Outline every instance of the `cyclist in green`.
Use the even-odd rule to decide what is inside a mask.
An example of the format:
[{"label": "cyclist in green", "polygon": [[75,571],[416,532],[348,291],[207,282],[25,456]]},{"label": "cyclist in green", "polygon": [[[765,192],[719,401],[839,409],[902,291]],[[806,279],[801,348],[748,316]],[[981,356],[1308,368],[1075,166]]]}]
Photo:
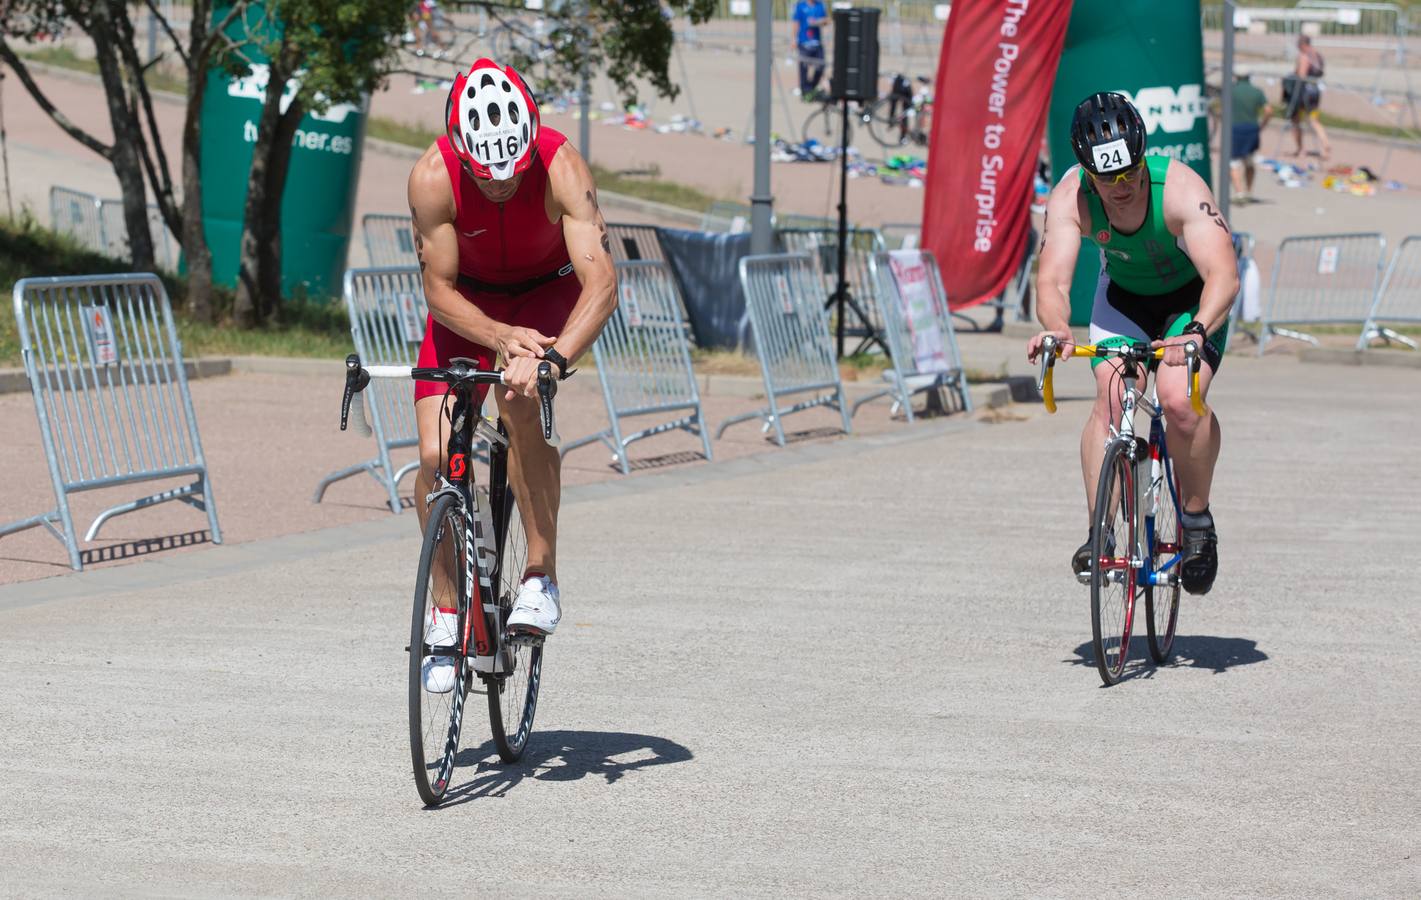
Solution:
[{"label": "cyclist in green", "polygon": [[[1044,329],[1028,343],[1028,357],[1035,361],[1045,335],[1055,335],[1067,359],[1076,343],[1069,328],[1070,288],[1082,238],[1096,244],[1102,263],[1090,325],[1090,342],[1109,346],[1136,340],[1167,349],[1156,383],[1167,422],[1170,448],[1180,483],[1184,553],[1180,571],[1183,588],[1193,594],[1208,593],[1217,572],[1217,536],[1209,506],[1211,484],[1220,446],[1220,427],[1212,411],[1201,419],[1192,410],[1186,393],[1187,371],[1182,344],[1192,340],[1202,344],[1200,386],[1205,395],[1220,365],[1227,338],[1229,312],[1240,285],[1231,233],[1207,184],[1189,166],[1164,156],[1146,154],[1146,127],[1138,111],[1123,94],[1101,92],[1088,97],[1075,111],[1070,142],[1080,164],[1068,171],[1050,195],[1037,281],[1038,317]],[[1092,360],[1097,396],[1081,439],[1081,460],[1088,506],[1093,506],[1095,488],[1110,427],[1118,419],[1120,407],[1119,361]],[[1078,576],[1089,570],[1090,540],[1073,555],[1072,567]]]}]

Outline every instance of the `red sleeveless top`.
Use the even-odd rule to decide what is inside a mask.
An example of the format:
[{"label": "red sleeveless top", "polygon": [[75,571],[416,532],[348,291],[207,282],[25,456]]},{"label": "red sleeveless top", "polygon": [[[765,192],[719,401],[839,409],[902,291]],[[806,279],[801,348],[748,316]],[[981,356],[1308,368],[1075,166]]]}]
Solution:
[{"label": "red sleeveless top", "polygon": [[450,178],[455,200],[460,274],[481,281],[496,284],[512,284],[556,272],[570,263],[560,222],[548,222],[545,206],[548,173],[547,164],[566,140],[564,135],[545,125],[539,129],[537,158],[523,174],[523,179],[512,198],[501,204],[488,200],[464,171],[445,136],[438,138],[437,144]]}]

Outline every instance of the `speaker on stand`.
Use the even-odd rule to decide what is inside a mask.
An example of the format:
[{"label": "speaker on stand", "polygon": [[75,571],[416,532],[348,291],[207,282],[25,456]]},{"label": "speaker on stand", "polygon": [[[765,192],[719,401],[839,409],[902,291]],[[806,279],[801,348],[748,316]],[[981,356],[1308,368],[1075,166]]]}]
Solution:
[{"label": "speaker on stand", "polygon": [[849,141],[849,104],[852,100],[864,105],[877,99],[879,45],[877,36],[880,10],[873,8],[834,9],[833,57],[830,84],[830,96],[841,103],[840,189],[838,253],[838,279],[835,292],[828,302],[837,307],[836,341],[838,357],[845,356],[845,325],[847,309],[852,309],[865,328],[866,334],[862,346],[874,341],[888,351],[864,311],[850,294],[846,276],[847,234],[847,152]]}]

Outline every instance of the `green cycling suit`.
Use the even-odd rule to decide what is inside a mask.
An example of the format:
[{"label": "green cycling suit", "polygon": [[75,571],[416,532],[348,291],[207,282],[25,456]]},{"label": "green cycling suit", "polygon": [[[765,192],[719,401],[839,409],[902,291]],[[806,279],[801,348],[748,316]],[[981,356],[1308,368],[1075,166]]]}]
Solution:
[{"label": "green cycling suit", "polygon": [[[1110,223],[1101,200],[1083,168],[1079,175],[1090,213],[1089,239],[1100,248],[1101,272],[1091,317],[1090,342],[1104,347],[1132,342],[1151,342],[1180,334],[1197,313],[1204,284],[1196,268],[1166,225],[1163,198],[1170,157],[1154,155],[1145,157],[1150,182],[1148,203],[1143,225],[1132,233],[1121,232]],[[1227,322],[1209,338],[1203,350],[1203,361],[1217,372],[1227,341]],[[1104,360],[1092,359],[1093,367]]]}]

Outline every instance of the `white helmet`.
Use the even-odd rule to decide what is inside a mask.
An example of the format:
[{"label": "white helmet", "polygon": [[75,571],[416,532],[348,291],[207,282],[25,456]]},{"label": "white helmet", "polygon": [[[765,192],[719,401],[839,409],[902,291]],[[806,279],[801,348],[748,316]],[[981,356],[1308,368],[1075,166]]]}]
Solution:
[{"label": "white helmet", "polygon": [[535,158],[539,124],[539,116],[536,101],[520,75],[511,67],[500,67],[490,59],[483,58],[476,61],[467,72],[456,76],[446,107],[447,137],[453,150],[474,177],[502,181],[526,170]]}]

